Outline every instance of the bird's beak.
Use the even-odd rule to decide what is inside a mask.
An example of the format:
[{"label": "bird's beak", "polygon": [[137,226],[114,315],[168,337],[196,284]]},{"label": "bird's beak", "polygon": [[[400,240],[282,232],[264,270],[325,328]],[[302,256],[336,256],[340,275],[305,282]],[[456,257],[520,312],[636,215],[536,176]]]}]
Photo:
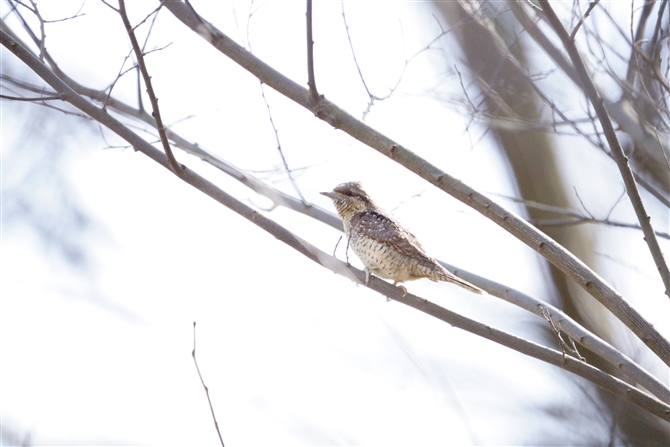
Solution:
[{"label": "bird's beak", "polygon": [[337,197],[337,193],[333,191],[329,192],[320,192],[320,194],[328,197],[332,199],[334,199]]}]

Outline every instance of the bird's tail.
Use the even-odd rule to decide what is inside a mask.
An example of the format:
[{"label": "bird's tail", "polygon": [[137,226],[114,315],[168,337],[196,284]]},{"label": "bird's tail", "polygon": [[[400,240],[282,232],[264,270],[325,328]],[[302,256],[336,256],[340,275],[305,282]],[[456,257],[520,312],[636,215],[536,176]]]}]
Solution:
[{"label": "bird's tail", "polygon": [[476,286],[475,286],[468,282],[454,275],[445,269],[442,273],[442,277],[439,278],[440,280],[453,283],[476,294],[483,295],[487,294],[487,292]]}]

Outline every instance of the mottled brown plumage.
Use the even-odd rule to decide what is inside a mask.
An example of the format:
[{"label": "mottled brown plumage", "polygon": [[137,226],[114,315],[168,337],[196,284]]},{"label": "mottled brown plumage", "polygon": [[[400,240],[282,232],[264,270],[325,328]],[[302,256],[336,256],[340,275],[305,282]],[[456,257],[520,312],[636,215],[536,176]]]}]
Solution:
[{"label": "mottled brown plumage", "polygon": [[389,213],[381,208],[371,199],[358,182],[349,182],[338,185],[332,192],[323,192],[322,194],[332,199],[338,213],[342,219],[348,243],[364,265],[366,270],[366,285],[371,273],[382,278],[394,280],[394,285],[401,282],[425,278],[435,281],[451,282],[478,294],[484,293],[482,290],[459,278],[448,271],[427,254],[416,238]]}]

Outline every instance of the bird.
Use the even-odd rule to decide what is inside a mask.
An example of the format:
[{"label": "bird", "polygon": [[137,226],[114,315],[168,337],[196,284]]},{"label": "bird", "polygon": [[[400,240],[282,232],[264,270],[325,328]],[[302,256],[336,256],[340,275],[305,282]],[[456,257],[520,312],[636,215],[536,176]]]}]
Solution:
[{"label": "bird", "polygon": [[347,239],[347,251],[349,246],[365,266],[366,280],[364,285],[368,285],[370,273],[382,278],[393,280],[393,285],[399,287],[406,295],[407,289],[397,283],[425,278],[435,281],[443,281],[453,283],[477,294],[486,294],[483,290],[454,275],[427,254],[425,250],[413,234],[402,225],[394,216],[377,205],[363,189],[360,182],[354,181],[340,184],[331,191],[319,193],[331,199],[342,221]]}]

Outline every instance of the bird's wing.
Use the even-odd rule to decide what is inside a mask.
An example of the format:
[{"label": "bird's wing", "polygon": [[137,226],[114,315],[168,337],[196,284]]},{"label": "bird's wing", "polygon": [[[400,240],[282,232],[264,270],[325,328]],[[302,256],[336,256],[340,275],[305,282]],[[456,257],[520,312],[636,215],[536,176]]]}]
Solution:
[{"label": "bird's wing", "polygon": [[400,253],[414,258],[423,259],[434,262],[427,254],[415,236],[394,219],[380,212],[372,210],[367,210],[353,216],[350,223],[353,232],[372,238],[382,243],[388,244]]}]

